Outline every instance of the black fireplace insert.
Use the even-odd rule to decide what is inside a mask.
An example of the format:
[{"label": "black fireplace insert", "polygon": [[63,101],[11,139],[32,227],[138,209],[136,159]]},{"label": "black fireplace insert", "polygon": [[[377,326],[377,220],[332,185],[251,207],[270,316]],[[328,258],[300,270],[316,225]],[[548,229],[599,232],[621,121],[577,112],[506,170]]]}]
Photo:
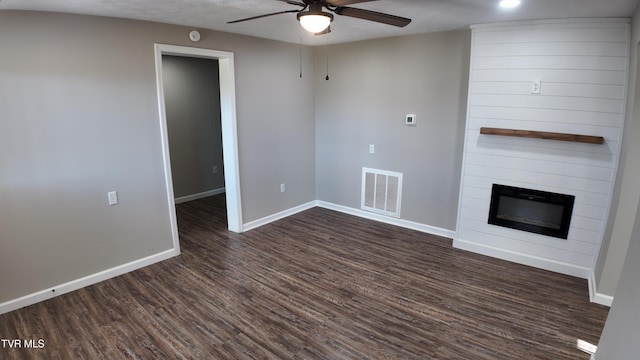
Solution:
[{"label": "black fireplace insert", "polygon": [[575,196],[522,188],[493,184],[488,223],[491,224],[549,236],[567,239]]}]

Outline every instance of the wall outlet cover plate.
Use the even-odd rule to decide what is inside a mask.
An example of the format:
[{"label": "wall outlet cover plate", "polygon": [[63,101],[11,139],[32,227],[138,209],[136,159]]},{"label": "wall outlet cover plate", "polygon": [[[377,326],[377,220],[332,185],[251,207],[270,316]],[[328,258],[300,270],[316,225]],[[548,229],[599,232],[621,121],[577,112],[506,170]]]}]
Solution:
[{"label": "wall outlet cover plate", "polygon": [[408,125],[416,125],[416,115],[414,114],[407,114],[405,119],[405,123]]}]

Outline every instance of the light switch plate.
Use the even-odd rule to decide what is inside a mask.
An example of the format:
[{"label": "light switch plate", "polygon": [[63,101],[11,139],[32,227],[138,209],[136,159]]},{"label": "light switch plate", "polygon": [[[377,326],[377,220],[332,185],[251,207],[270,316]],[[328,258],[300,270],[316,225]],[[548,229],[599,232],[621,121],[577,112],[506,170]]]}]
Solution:
[{"label": "light switch plate", "polygon": [[541,92],[541,80],[533,80],[532,83],[531,93],[534,94],[540,94]]},{"label": "light switch plate", "polygon": [[112,192],[108,192],[108,199],[109,205],[117,205],[118,203],[118,196],[116,191],[110,191]]}]

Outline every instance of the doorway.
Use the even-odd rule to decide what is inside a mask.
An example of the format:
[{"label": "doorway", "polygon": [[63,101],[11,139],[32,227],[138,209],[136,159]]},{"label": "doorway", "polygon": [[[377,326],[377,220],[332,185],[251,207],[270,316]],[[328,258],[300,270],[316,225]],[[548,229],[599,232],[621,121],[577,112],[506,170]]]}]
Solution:
[{"label": "doorway", "polygon": [[179,249],[177,221],[175,206],[173,182],[171,168],[168,131],[163,83],[162,56],[166,55],[212,59],[217,60],[219,65],[220,111],[222,139],[224,178],[226,198],[227,223],[228,229],[233,232],[242,232],[242,219],[237,138],[237,131],[235,99],[235,77],[233,53],[206,49],[160,44],[155,44],[155,59],[161,134],[161,138],[163,150],[164,171],[167,201],[174,244],[174,248]]},{"label": "doorway", "polygon": [[170,156],[175,204],[191,201],[224,193],[224,179],[219,86],[219,68],[217,59],[208,59],[182,56],[162,55],[163,87],[169,142]]}]

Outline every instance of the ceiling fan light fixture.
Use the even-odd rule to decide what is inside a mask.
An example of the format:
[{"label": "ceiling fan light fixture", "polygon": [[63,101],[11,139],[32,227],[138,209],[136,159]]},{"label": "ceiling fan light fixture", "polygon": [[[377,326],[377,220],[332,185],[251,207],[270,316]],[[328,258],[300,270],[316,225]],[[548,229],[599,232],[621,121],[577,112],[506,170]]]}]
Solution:
[{"label": "ceiling fan light fixture", "polygon": [[297,17],[303,28],[308,31],[312,33],[318,33],[326,30],[329,26],[333,19],[333,15],[332,14],[320,11],[321,12],[315,12],[307,11],[298,13]]}]

